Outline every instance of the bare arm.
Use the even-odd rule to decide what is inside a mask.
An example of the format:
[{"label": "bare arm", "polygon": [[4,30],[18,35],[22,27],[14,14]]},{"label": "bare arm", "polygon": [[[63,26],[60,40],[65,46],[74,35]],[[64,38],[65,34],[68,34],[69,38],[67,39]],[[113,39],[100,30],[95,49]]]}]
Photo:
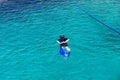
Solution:
[{"label": "bare arm", "polygon": [[60,43],[57,39],[57,43],[60,44],[67,43],[70,39],[65,40],[67,41],[61,42]]},{"label": "bare arm", "polygon": [[61,42],[57,41],[58,44],[62,44],[67,42]]},{"label": "bare arm", "polygon": [[57,42],[58,44],[62,44],[58,41]]},{"label": "bare arm", "polygon": [[66,43],[71,39],[66,39],[68,40],[64,41],[64,43]]}]

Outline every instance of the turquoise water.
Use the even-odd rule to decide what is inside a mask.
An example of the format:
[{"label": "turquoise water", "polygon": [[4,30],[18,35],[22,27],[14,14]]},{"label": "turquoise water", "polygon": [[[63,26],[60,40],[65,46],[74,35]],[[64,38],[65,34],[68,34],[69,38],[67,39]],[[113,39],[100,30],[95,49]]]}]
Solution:
[{"label": "turquoise water", "polygon": [[[10,1],[1,2],[0,5],[0,79],[3,80],[119,80],[120,71],[119,66],[120,68],[120,35],[104,26],[87,15],[81,10],[81,8],[85,10],[90,14],[94,16],[98,19],[120,32],[120,1],[118,0],[78,0],[74,1],[70,0],[33,0],[35,1],[30,0],[26,1],[22,0],[14,1],[10,0]],[[71,49],[71,54],[68,60],[59,55],[59,46],[56,42],[60,34],[66,35],[66,37],[70,38],[69,45]]]}]

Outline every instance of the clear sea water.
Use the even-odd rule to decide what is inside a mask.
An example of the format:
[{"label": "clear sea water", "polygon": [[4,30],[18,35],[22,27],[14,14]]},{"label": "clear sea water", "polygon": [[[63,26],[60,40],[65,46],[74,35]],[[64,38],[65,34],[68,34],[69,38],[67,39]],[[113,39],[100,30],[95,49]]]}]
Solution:
[{"label": "clear sea water", "polygon": [[[85,10],[92,15],[106,24],[119,31],[120,33],[120,0],[7,0],[1,0],[0,3],[0,80],[120,80],[120,41],[120,35],[101,24],[90,17],[81,10],[81,8]],[[68,59],[64,59],[59,53],[59,46],[56,42],[60,34],[64,34],[66,37],[70,38],[69,45],[71,49],[71,54]]]}]

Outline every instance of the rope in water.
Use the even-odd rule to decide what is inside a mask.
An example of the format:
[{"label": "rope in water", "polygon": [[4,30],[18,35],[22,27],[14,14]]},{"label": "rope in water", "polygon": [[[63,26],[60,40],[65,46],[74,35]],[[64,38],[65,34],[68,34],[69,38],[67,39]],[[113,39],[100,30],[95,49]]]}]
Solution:
[{"label": "rope in water", "polygon": [[119,34],[120,36],[120,32],[117,30],[106,24],[95,17],[87,12],[86,10],[80,8],[80,10],[93,19],[106,27],[115,32]]}]

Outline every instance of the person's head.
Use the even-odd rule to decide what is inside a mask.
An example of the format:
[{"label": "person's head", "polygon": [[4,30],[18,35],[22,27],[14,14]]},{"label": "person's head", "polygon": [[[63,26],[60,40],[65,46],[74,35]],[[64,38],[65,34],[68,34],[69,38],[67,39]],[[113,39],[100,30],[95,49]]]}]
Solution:
[{"label": "person's head", "polygon": [[64,35],[60,35],[60,38],[65,38],[65,36]]}]

